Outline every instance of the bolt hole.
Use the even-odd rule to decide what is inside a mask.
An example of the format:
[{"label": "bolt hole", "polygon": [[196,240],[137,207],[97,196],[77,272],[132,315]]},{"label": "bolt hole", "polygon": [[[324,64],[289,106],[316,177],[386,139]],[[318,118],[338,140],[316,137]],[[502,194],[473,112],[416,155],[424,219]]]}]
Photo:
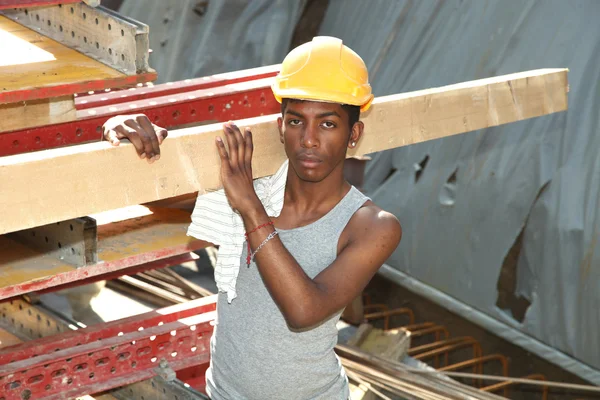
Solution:
[{"label": "bolt hole", "polygon": [[109,55],[112,55],[113,52],[111,48],[109,48]]},{"label": "bolt hole", "polygon": [[99,21],[97,17],[95,20],[96,25],[100,24],[99,23]]},{"label": "bolt hole", "polygon": [[123,54],[121,54],[121,57],[122,61],[125,61],[125,55]]},{"label": "bolt hole", "polygon": [[87,37],[84,36],[84,43],[88,44],[87,43]]},{"label": "bolt hole", "polygon": [[123,29],[121,31],[121,36],[125,36],[125,33]]},{"label": "bolt hole", "polygon": [[70,225],[70,230],[73,231],[74,229],[73,225],[71,223]]},{"label": "bolt hole", "polygon": [[62,245],[59,241],[58,244],[59,249],[62,249]]},{"label": "bolt hole", "polygon": [[49,241],[48,237],[45,237],[45,242],[48,243]]},{"label": "bolt hole", "polygon": [[39,137],[35,137],[35,141],[37,145],[38,144],[41,142],[41,138],[38,136]]},{"label": "bolt hole", "polygon": [[77,137],[81,137],[82,133],[82,129],[81,128],[77,128],[76,131],[76,135]]},{"label": "bolt hole", "polygon": [[89,378],[92,379],[93,379],[95,375],[94,374],[93,372],[89,374]]},{"label": "bolt hole", "polygon": [[50,28],[51,26],[51,22],[50,18],[47,22],[47,24]]},{"label": "bolt hole", "polygon": [[70,9],[71,14],[74,14],[74,9],[72,6]]},{"label": "bolt hole", "polygon": [[17,147],[19,146],[19,142],[20,141],[16,140],[14,141],[13,142],[13,147]]},{"label": "bolt hole", "polygon": [[51,385],[49,384],[48,383],[45,387],[45,390],[48,391],[51,389]]},{"label": "bolt hole", "polygon": [[59,28],[60,32],[63,32],[63,26],[61,25],[59,25]]},{"label": "bolt hole", "polygon": [[87,16],[85,12],[83,14],[83,19],[85,20]]},{"label": "bolt hole", "polygon": [[109,31],[113,29],[112,28],[111,24],[108,24],[108,29]]},{"label": "bolt hole", "polygon": [[39,21],[40,19],[39,14],[36,14],[36,20]]},{"label": "bolt hole", "polygon": [[112,367],[110,371],[113,375],[116,371],[116,368],[114,367]]},{"label": "bolt hole", "polygon": [[71,31],[71,35],[73,39],[75,36],[75,32],[73,31]]},{"label": "bolt hole", "polygon": [[208,110],[210,114],[211,112],[211,115],[214,111],[214,107],[211,103],[211,105],[209,105]]},{"label": "bolt hole", "polygon": [[97,49],[99,49],[99,47],[100,47],[98,42],[95,43]]},{"label": "bolt hole", "polygon": [[59,140],[63,139],[62,138],[62,134],[61,133],[57,133],[56,135],[56,139]]},{"label": "bolt hole", "polygon": [[131,364],[131,365],[134,369],[137,365],[137,364],[134,360]]},{"label": "bolt hole", "polygon": [[196,110],[194,109],[191,110],[191,115],[194,116],[196,115]]}]

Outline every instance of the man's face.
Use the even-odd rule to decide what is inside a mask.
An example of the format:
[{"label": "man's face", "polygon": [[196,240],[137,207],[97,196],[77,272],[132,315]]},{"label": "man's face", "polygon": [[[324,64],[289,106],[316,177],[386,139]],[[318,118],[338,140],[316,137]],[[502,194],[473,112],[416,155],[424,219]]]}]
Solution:
[{"label": "man's face", "polygon": [[343,162],[346,157],[346,150],[359,140],[363,130],[363,122],[357,122],[353,127],[349,127],[348,114],[340,104],[308,101],[288,101],[284,115],[278,119],[281,140],[284,145],[290,164],[300,179],[311,182],[319,182],[326,178],[335,170],[343,174]]}]

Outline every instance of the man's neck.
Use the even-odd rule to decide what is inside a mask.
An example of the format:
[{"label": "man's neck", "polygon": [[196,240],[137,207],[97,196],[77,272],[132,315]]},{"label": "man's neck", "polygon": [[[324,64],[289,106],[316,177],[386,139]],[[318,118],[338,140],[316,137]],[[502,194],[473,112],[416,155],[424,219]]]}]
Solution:
[{"label": "man's neck", "polygon": [[332,173],[320,182],[310,182],[300,179],[294,170],[291,167],[288,171],[285,192],[284,208],[292,208],[295,212],[302,213],[311,213],[323,209],[329,209],[340,201],[350,188],[350,186],[345,180],[343,174],[343,168],[338,171],[332,171]]}]

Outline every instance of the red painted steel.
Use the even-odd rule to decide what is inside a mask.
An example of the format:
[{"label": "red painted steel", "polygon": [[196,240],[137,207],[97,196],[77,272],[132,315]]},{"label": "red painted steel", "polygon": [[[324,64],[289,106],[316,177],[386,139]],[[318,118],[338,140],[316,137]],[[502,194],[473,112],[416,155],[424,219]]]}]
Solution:
[{"label": "red painted steel", "polygon": [[47,6],[59,4],[77,3],[82,0],[0,0],[0,9],[13,8],[21,8],[41,6]]},{"label": "red painted steel", "polygon": [[113,280],[125,275],[132,275],[151,270],[174,266],[187,262],[196,260],[200,258],[193,253],[189,252],[183,254],[131,267],[104,274],[92,276],[86,279],[74,281],[58,286],[49,287],[36,291],[37,294],[43,294],[57,291],[105,280]]},{"label": "red painted steel", "polygon": [[5,103],[11,103],[30,100],[51,98],[69,95],[76,93],[88,91],[95,91],[124,86],[134,86],[139,83],[144,83],[155,80],[158,75],[154,71],[133,75],[124,75],[120,77],[100,80],[94,80],[65,84],[58,84],[56,85],[10,91],[0,91],[0,104]]},{"label": "red painted steel", "polygon": [[183,245],[179,245],[145,253],[139,254],[114,261],[101,262],[97,264],[75,269],[29,282],[18,284],[0,288],[0,300],[12,298],[21,295],[32,292],[38,292],[44,289],[68,284],[76,281],[80,281],[97,276],[104,276],[110,273],[162,259],[186,253],[206,247],[206,242],[199,240],[193,240]]},{"label": "red painted steel", "polygon": [[157,374],[157,367],[163,358],[173,370],[179,370],[205,364],[209,361],[209,344],[216,312],[216,295],[116,321],[0,349],[0,390],[5,400],[20,400],[24,398],[49,399],[58,399],[96,393],[153,377]]},{"label": "red painted steel", "polygon": [[266,78],[274,77],[280,71],[280,64],[209,76],[155,85],[151,83],[139,84],[134,87],[126,89],[117,88],[113,90],[109,89],[96,94],[91,94],[87,93],[79,94],[75,100],[76,108],[79,110],[98,107],[132,101],[136,101],[198,90],[211,88]]},{"label": "red painted steel", "polygon": [[212,88],[149,99],[78,111],[78,120],[71,122],[10,132],[0,133],[0,157],[34,151],[93,141],[101,140],[101,126],[110,117],[125,113],[144,113],[158,125],[168,128],[203,121],[211,121],[220,122],[278,113],[281,108],[273,96],[270,87],[270,78],[232,84],[224,87]]}]

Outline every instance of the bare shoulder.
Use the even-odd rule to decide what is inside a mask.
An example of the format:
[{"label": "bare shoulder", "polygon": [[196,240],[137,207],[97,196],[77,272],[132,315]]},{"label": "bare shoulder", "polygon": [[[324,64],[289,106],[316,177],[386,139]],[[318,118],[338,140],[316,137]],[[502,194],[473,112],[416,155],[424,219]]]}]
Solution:
[{"label": "bare shoulder", "polygon": [[368,201],[354,214],[349,223],[350,232],[350,236],[354,238],[361,237],[361,238],[368,237],[377,238],[377,239],[395,247],[401,241],[402,231],[401,224],[395,215],[384,210],[371,201]]}]

